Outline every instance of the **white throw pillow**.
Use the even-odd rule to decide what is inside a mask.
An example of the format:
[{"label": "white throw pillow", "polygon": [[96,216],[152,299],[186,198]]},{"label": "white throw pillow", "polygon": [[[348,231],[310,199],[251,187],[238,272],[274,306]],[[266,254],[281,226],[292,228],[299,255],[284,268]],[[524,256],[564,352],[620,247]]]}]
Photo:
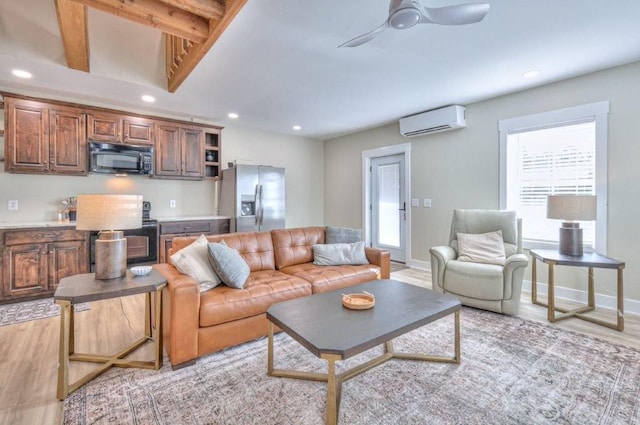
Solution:
[{"label": "white throw pillow", "polygon": [[201,292],[211,289],[221,283],[221,279],[214,271],[209,261],[208,242],[206,236],[202,235],[192,243],[184,248],[171,255],[171,261],[178,271],[193,278],[200,286]]},{"label": "white throw pillow", "polygon": [[364,246],[364,242],[357,242],[353,243],[318,244],[313,245],[314,259],[314,265],[356,265],[367,264],[369,263],[366,257]]},{"label": "white throw pillow", "polygon": [[457,233],[458,259],[460,261],[504,265],[506,260],[504,243],[501,230],[479,234],[473,234]]}]

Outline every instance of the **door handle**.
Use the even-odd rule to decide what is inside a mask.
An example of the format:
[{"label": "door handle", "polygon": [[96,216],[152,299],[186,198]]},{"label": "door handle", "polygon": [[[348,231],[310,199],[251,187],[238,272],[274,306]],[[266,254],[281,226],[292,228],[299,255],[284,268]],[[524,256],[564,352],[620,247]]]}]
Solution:
[{"label": "door handle", "polygon": [[406,211],[406,202],[403,202],[403,208],[400,208],[397,210],[402,211]]}]

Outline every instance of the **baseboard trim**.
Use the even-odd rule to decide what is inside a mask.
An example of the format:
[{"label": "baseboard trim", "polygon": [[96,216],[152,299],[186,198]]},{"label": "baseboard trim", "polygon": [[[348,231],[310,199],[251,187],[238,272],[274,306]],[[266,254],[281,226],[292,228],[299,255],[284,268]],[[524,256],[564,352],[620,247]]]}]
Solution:
[{"label": "baseboard trim", "polygon": [[412,259],[411,260],[407,262],[407,266],[417,269],[431,272],[431,266],[430,262],[423,261]]}]

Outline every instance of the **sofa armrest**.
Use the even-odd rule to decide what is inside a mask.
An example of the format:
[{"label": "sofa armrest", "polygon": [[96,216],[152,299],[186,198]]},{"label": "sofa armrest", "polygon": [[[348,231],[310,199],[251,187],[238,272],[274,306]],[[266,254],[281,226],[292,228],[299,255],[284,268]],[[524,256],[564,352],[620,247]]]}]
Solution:
[{"label": "sofa armrest", "polygon": [[380,279],[390,279],[390,252],[385,250],[369,247],[365,247],[365,252],[368,262],[372,264],[379,266],[381,269]]},{"label": "sofa armrest", "polygon": [[437,246],[432,248],[429,250],[431,257],[432,290],[439,292],[444,293],[444,274],[447,261],[448,262],[455,259],[457,255],[456,251],[451,246]]},{"label": "sofa armrest", "polygon": [[198,341],[200,294],[200,287],[192,278],[179,272],[172,264],[157,264],[153,266],[167,279],[167,284],[163,291],[163,315],[162,319],[163,331],[163,344],[169,356],[170,362],[174,368],[188,362],[194,362],[198,355]]}]

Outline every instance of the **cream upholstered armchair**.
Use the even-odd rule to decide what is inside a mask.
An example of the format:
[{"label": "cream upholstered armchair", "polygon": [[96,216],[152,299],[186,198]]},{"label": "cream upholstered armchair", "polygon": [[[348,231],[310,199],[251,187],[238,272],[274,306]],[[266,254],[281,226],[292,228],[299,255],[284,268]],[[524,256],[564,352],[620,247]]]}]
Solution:
[{"label": "cream upholstered armchair", "polygon": [[469,210],[455,209],[453,216],[448,246],[438,246],[430,249],[433,291],[449,293],[458,297],[464,305],[511,315],[517,314],[520,300],[523,277],[529,259],[522,253],[521,220],[517,218],[515,211],[489,210]]}]

